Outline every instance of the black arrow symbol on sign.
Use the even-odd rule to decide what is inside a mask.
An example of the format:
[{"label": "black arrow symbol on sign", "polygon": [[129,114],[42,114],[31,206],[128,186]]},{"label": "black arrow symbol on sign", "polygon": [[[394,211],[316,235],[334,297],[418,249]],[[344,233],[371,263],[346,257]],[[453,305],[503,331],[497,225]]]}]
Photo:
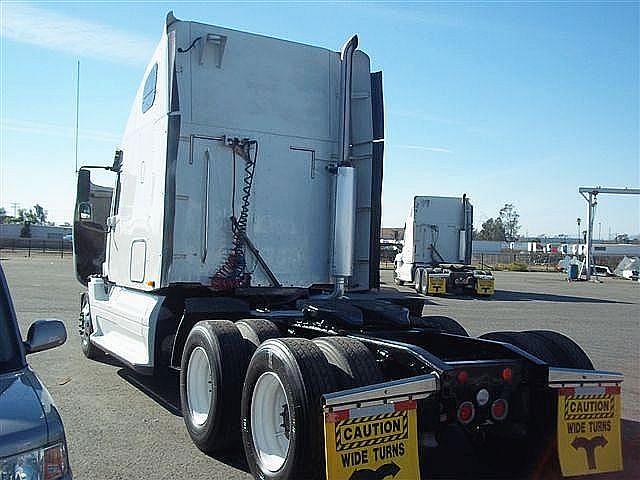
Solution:
[{"label": "black arrow symbol on sign", "polygon": [[596,470],[595,450],[597,446],[603,447],[607,445],[608,441],[601,435],[588,439],[584,437],[577,437],[573,440],[571,444],[573,448],[577,450],[583,448],[585,451],[587,459],[587,465],[590,470]]},{"label": "black arrow symbol on sign", "polygon": [[400,467],[394,462],[390,462],[379,467],[376,470],[366,469],[355,470],[348,480],[383,480],[389,476],[394,477],[401,471]]}]

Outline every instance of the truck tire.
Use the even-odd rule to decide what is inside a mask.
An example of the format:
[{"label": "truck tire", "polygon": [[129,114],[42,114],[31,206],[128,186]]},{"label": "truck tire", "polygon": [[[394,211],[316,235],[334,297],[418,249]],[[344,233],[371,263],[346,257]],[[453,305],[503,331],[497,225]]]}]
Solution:
[{"label": "truck tire", "polygon": [[562,367],[586,370],[594,370],[593,364],[586,353],[578,344],[568,337],[558,332],[546,330],[532,330],[525,333],[537,336],[547,342],[548,346],[553,348],[557,356],[562,358]]},{"label": "truck tire", "polygon": [[423,291],[423,287],[424,273],[423,269],[419,268],[415,270],[414,275],[414,286],[416,293],[422,293]]},{"label": "truck tire", "polygon": [[340,390],[365,386],[383,382],[384,379],[378,367],[374,356],[370,350],[361,342],[357,340],[345,337],[320,337],[312,341],[320,348],[328,362],[333,367],[335,376]]},{"label": "truck tire", "polygon": [[234,322],[241,335],[245,340],[250,353],[253,354],[260,344],[269,339],[281,337],[280,331],[274,323],[265,319],[244,319]]},{"label": "truck tire", "polygon": [[81,297],[81,305],[79,323],[79,330],[81,342],[81,348],[83,353],[86,358],[94,360],[98,359],[104,356],[104,353],[97,347],[91,343],[90,336],[93,332],[93,328],[90,311],[90,306],[87,293],[83,293]]},{"label": "truck tire", "polygon": [[224,320],[206,320],[196,323],[189,333],[182,354],[180,378],[180,395],[183,418],[190,436],[197,447],[205,453],[226,450],[238,445],[240,437],[240,403],[243,382],[249,359],[249,353],[244,340],[233,322]]},{"label": "truck tire", "polygon": [[325,479],[323,420],[321,398],[322,394],[338,390],[338,386],[330,366],[320,348],[310,340],[299,338],[281,338],[268,340],[259,346],[250,362],[243,388],[241,412],[242,438],[248,465],[255,478],[278,480],[296,479],[315,480]]},{"label": "truck tire", "polygon": [[468,337],[469,335],[465,328],[458,322],[452,318],[444,316],[423,316],[419,318],[414,318],[412,321],[414,327],[421,328],[432,328],[437,329],[445,333]]},{"label": "truck tire", "polygon": [[543,361],[549,365],[558,367],[562,366],[562,360],[553,349],[548,346],[547,342],[537,336],[529,334],[528,332],[519,332],[506,331],[502,332],[493,332],[482,335],[478,338],[508,343],[521,349]]},{"label": "truck tire", "polygon": [[422,272],[421,279],[421,286],[420,291],[423,295],[427,296],[429,292],[429,274],[427,270],[423,270]]}]

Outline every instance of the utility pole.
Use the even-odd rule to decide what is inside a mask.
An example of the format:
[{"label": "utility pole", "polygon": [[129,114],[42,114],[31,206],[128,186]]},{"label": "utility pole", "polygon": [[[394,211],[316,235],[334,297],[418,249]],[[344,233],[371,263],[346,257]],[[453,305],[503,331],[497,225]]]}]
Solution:
[{"label": "utility pole", "polygon": [[19,203],[15,202],[11,202],[11,207],[13,208],[14,214],[14,215],[12,216],[17,217],[17,210],[19,206]]},{"label": "utility pole", "polygon": [[78,147],[79,125],[79,98],[80,76],[80,63],[78,59],[77,64],[76,87],[76,107],[75,130],[75,150],[74,148],[75,156],[75,172],[78,173]]},{"label": "utility pole", "polygon": [[640,195],[640,189],[589,187],[580,187],[579,192],[588,203],[588,221],[585,258],[586,280],[591,280],[591,269],[593,258],[592,250],[593,242],[593,224],[595,212],[595,208],[597,204],[597,195],[601,193],[606,194],[629,194]]}]

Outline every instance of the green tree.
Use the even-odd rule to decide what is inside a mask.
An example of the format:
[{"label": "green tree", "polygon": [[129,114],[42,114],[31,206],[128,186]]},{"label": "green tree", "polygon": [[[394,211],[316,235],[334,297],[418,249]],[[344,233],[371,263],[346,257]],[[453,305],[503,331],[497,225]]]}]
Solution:
[{"label": "green tree", "polygon": [[505,241],[505,230],[501,218],[489,218],[483,223],[479,232],[477,232],[476,238],[479,240]]},{"label": "green tree", "polygon": [[503,240],[508,241],[516,241],[518,238],[518,234],[520,229],[519,218],[520,217],[513,204],[506,203],[499,213],[499,219],[504,229],[504,236]]},{"label": "green tree", "polygon": [[47,223],[47,216],[48,212],[41,206],[39,204],[35,204],[33,208],[33,212],[35,216],[36,220],[37,225],[46,225]]}]

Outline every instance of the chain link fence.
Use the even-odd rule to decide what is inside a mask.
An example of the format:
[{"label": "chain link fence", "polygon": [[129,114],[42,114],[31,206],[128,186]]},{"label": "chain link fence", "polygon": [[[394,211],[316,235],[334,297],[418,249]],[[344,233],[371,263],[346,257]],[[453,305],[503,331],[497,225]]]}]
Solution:
[{"label": "chain link fence", "polygon": [[29,257],[40,255],[54,255],[63,258],[72,256],[72,242],[67,240],[59,239],[47,239],[17,238],[3,239],[0,238],[0,254],[4,253],[19,254]]}]

